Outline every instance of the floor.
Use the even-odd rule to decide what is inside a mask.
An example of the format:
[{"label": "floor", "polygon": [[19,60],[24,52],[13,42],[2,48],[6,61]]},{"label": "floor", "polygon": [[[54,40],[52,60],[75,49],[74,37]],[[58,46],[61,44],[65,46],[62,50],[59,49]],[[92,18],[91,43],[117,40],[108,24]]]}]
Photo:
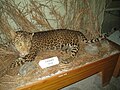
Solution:
[{"label": "floor", "polygon": [[112,78],[110,82],[107,86],[103,87],[102,88],[102,84],[101,81],[102,83],[101,78],[97,73],[96,75],[94,75],[90,77],[76,83],[66,87],[60,90],[120,90],[120,77],[116,78],[112,77]]}]

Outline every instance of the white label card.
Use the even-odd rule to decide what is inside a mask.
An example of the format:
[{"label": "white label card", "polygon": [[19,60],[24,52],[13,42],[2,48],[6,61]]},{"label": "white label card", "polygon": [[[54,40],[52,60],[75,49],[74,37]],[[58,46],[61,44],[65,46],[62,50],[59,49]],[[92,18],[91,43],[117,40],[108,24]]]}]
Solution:
[{"label": "white label card", "polygon": [[39,64],[42,69],[45,68],[53,66],[59,64],[59,61],[57,56],[55,57],[54,57],[42,60],[39,61]]}]

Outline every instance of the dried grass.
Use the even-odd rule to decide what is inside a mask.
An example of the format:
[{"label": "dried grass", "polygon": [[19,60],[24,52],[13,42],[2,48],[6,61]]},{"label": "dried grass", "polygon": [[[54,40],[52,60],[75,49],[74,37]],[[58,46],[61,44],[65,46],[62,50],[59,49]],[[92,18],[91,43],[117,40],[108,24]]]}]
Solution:
[{"label": "dried grass", "polygon": [[[25,15],[22,11],[22,9],[21,11],[18,4],[17,6],[13,0],[5,0],[4,4],[3,2],[4,6],[3,4],[3,11],[5,12],[2,12],[6,14],[5,15],[10,17],[21,30],[30,31],[35,30],[35,26],[27,19]],[[8,19],[7,17],[6,19]]]},{"label": "dried grass", "polygon": [[[12,30],[14,30],[8,22],[8,16],[5,15],[1,17],[0,25],[0,29],[2,35],[3,34],[3,38],[1,34],[1,38],[0,36],[1,39],[5,38],[6,43],[10,43],[12,40],[12,38],[10,32]],[[3,39],[2,41],[4,42]],[[0,41],[0,43],[1,43],[1,42]]]},{"label": "dried grass", "polygon": [[30,2],[30,9],[29,13],[31,14],[33,20],[35,20],[37,25],[41,25],[42,27],[46,27],[44,28],[51,30],[49,29],[53,29],[53,28],[48,21],[45,16],[45,12],[42,10],[42,6],[39,5],[39,3],[32,0]]},{"label": "dried grass", "polygon": [[[94,15],[89,4],[88,0],[80,0],[82,1],[76,0],[60,0],[56,1],[52,0],[46,0],[46,3],[35,1],[37,0],[30,0],[30,2],[28,3],[24,1],[25,3],[25,5],[20,7],[21,3],[17,4],[16,5],[15,0],[3,0],[5,1],[1,1],[2,5],[2,12],[0,26],[2,32],[3,34],[4,32],[8,39],[11,38],[10,33],[9,35],[10,30],[24,30],[29,32],[33,32],[43,30],[49,30],[58,28],[65,29],[71,29],[80,31],[84,33],[87,37],[88,38],[93,38],[99,35],[100,33],[100,26],[98,21],[98,17]],[[15,24],[18,27],[14,27],[10,25],[9,25],[9,20],[12,20]],[[46,11],[45,9],[49,10],[47,11],[48,15],[47,16]],[[54,22],[55,24],[51,24],[51,22]],[[49,14],[50,18],[48,17]],[[62,8],[63,10],[60,9]],[[56,24],[56,26],[54,25]]]}]

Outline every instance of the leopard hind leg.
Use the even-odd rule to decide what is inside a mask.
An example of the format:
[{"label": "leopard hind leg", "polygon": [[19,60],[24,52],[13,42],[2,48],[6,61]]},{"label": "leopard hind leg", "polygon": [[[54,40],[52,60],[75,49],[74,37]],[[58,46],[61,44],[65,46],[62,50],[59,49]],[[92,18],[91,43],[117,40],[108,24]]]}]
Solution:
[{"label": "leopard hind leg", "polygon": [[74,58],[76,57],[79,50],[78,45],[73,45],[69,44],[65,47],[67,47],[66,50],[66,52],[70,54],[70,57],[67,58],[62,60],[61,62],[64,64],[67,64],[73,61]]}]

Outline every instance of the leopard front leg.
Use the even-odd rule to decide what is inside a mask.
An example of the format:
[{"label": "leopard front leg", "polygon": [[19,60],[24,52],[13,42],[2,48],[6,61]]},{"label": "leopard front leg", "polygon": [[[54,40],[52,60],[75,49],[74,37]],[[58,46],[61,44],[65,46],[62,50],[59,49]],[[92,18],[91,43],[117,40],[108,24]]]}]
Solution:
[{"label": "leopard front leg", "polygon": [[12,69],[19,66],[23,65],[25,63],[25,59],[24,59],[20,57],[18,58],[14,61],[12,63],[10,66],[10,69]]},{"label": "leopard front leg", "polygon": [[12,63],[10,66],[11,69],[22,65],[26,63],[24,62],[29,62],[34,61],[34,60],[37,55],[37,49],[33,48],[31,48],[29,54],[25,55],[25,57],[20,57],[14,61]]},{"label": "leopard front leg", "polygon": [[37,56],[37,52],[33,52],[28,54],[24,57],[22,58],[26,61],[24,62],[29,62],[34,61],[35,57]]}]

